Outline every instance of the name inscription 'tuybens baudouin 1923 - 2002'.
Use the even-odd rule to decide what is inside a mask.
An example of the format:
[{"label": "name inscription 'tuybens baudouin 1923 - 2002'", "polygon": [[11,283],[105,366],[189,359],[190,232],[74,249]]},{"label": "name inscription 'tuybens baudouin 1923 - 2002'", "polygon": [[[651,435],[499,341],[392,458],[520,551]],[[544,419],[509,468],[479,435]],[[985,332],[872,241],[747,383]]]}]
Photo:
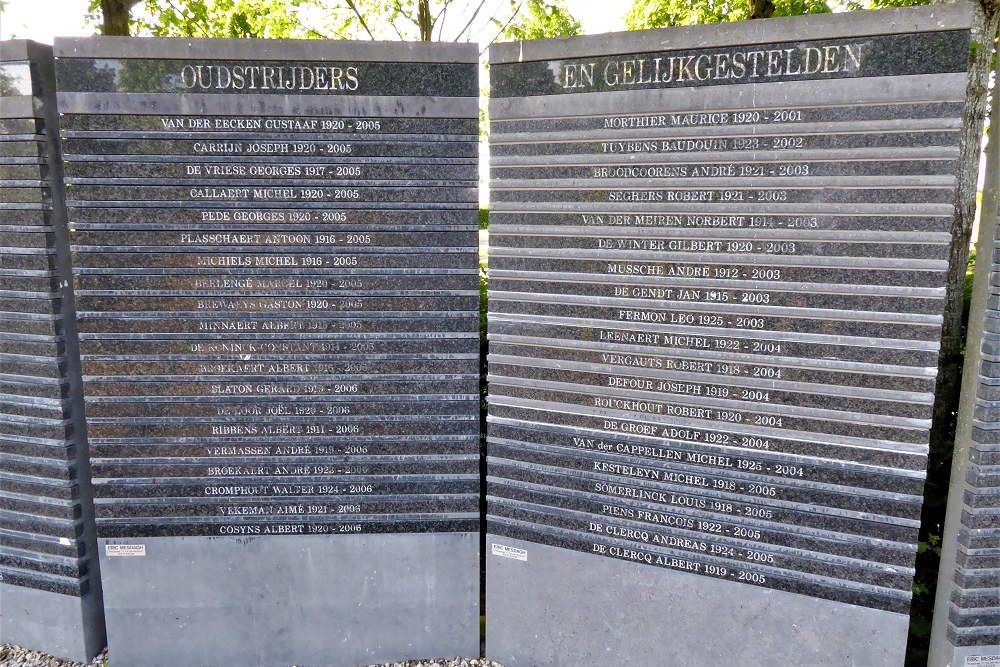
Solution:
[{"label": "name inscription 'tuybens baudouin 1923 - 2002'", "polygon": [[[789,43],[700,48],[587,55],[581,45],[542,49],[549,58],[504,57],[492,65],[489,530],[501,544],[508,537],[901,613],[908,609],[927,448],[958,160],[969,34],[960,30]],[[938,79],[915,93],[884,82],[912,75]],[[879,77],[886,92],[873,95],[871,77]]]}]

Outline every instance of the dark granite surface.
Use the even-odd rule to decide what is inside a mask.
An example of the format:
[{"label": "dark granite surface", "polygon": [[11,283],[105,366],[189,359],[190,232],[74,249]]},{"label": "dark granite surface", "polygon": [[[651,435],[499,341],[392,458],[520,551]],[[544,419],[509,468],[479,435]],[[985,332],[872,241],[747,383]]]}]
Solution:
[{"label": "dark granite surface", "polygon": [[805,134],[798,136],[774,132],[768,135],[756,136],[749,130],[744,130],[744,136],[734,136],[730,133],[721,133],[715,136],[689,132],[655,132],[648,138],[640,141],[626,140],[605,141],[581,140],[552,143],[537,142],[527,143],[499,143],[490,148],[498,158],[548,157],[553,161],[562,156],[677,154],[711,154],[717,159],[720,154],[725,154],[729,159],[738,161],[741,156],[752,159],[758,151],[789,151],[786,159],[790,162],[822,156],[822,152],[841,149],[880,149],[946,147],[955,145],[959,134],[957,128],[952,131],[875,132],[865,133]]},{"label": "dark granite surface", "polygon": [[[402,359],[410,355],[431,354],[438,358],[448,358],[454,355],[478,354],[479,342],[477,337],[459,334],[406,338],[384,334],[319,340],[303,339],[260,339],[230,335],[170,340],[153,340],[118,338],[87,339],[83,344],[84,358],[88,360],[132,359],[150,361],[173,359],[268,361],[331,360],[331,355],[362,355],[367,359]],[[0,351],[4,343],[0,339]]]},{"label": "dark granite surface", "polygon": [[[491,70],[491,95],[498,98],[505,97],[549,95],[598,91],[638,90],[652,88],[722,85],[737,83],[764,83],[775,80],[826,80],[845,77],[900,76],[911,74],[962,72],[966,71],[970,37],[968,31],[944,31],[911,35],[886,35],[809,43],[735,45],[729,54],[739,54],[743,60],[731,55],[720,71],[711,64],[713,54],[724,51],[720,49],[661,50],[641,53],[606,55],[583,59],[499,63]],[[815,47],[831,48],[839,58],[827,67],[819,66],[820,50]],[[703,55],[709,59],[692,69],[695,60]],[[779,55],[779,60],[766,60],[768,51]],[[580,70],[588,66],[592,81]],[[566,71],[571,70],[568,81]]]},{"label": "dark granite surface", "polygon": [[660,113],[631,113],[627,110],[616,116],[575,116],[555,119],[541,118],[525,120],[491,119],[491,134],[497,141],[503,141],[506,135],[518,133],[561,132],[596,130],[614,130],[623,131],[635,128],[685,128],[709,126],[782,125],[789,123],[816,123],[843,122],[854,123],[871,120],[886,120],[903,123],[908,119],[956,118],[962,114],[963,102],[909,102],[895,104],[891,103],[833,106],[762,104],[746,109],[681,112],[666,110]]},{"label": "dark granite surface", "polygon": [[455,270],[450,273],[440,271],[433,274],[399,274],[389,275],[374,272],[347,274],[338,276],[229,275],[222,270],[217,274],[143,275],[87,274],[76,277],[75,284],[77,294],[90,295],[100,292],[122,295],[176,296],[214,294],[234,296],[314,292],[318,295],[336,295],[342,293],[361,293],[367,296],[382,296],[401,293],[402,289],[412,296],[429,296],[446,293],[470,293],[478,288],[478,275],[470,271]]},{"label": "dark granite surface", "polygon": [[[101,481],[95,485],[95,497],[99,499],[98,505],[117,504],[135,502],[139,499],[174,498],[205,499],[223,501],[234,499],[263,499],[274,500],[285,499],[294,502],[300,498],[344,497],[346,502],[355,501],[368,496],[477,495],[480,487],[478,475],[451,476],[429,475],[408,475],[376,480],[359,477],[341,477],[305,478],[297,480],[279,479],[254,479],[241,484],[221,479],[217,482],[191,481],[136,482],[128,479]],[[108,499],[116,499],[112,504]]]},{"label": "dark granite surface", "polygon": [[497,316],[491,319],[491,339],[503,334],[506,339],[539,339],[548,344],[560,339],[570,341],[567,345],[603,343],[617,345],[631,352],[685,354],[704,351],[727,355],[737,355],[742,360],[757,364],[765,364],[775,359],[790,359],[810,367],[822,366],[826,362],[856,362],[889,366],[886,371],[912,376],[933,377],[933,372],[928,370],[936,355],[935,346],[897,339],[882,339],[875,348],[869,339],[832,338],[825,336],[807,337],[804,341],[792,332],[785,333],[769,331],[713,331],[707,328],[697,331],[647,326],[642,323],[614,322],[592,324],[574,320],[535,322]]},{"label": "dark granite surface", "polygon": [[[64,130],[79,324],[102,537],[429,532],[463,532],[478,528],[478,350],[477,121],[466,99],[477,94],[472,63],[351,61],[342,71],[343,88],[331,84],[337,62],[224,60],[221,52],[205,51],[204,57],[92,59],[85,41],[59,61],[59,77],[68,110]],[[341,103],[320,101],[321,96],[361,96],[359,104],[393,95],[425,96],[373,103],[376,115],[338,116]],[[151,94],[189,94],[204,101],[185,112],[148,113]],[[115,109],[101,107],[90,94],[104,92],[115,99]],[[173,41],[153,44],[173,54]],[[355,495],[366,499],[362,506],[347,503]]]},{"label": "dark granite surface", "polygon": [[[334,316],[324,317],[322,313],[309,317],[259,318],[254,314],[250,317],[242,317],[238,314],[215,313],[196,319],[166,319],[172,314],[148,313],[144,314],[81,312],[79,327],[82,335],[151,333],[166,334],[182,333],[201,334],[223,334],[242,333],[252,335],[282,334],[293,335],[308,333],[315,335],[332,335],[376,333],[389,333],[403,329],[410,332],[427,333],[465,333],[478,331],[478,313],[454,313],[436,312],[414,317],[406,317],[404,312],[385,313],[354,311],[346,311]],[[0,319],[0,331],[4,330],[4,322]]]},{"label": "dark granite surface", "polygon": [[5,567],[0,566],[0,572],[3,576],[3,583],[15,586],[22,586],[38,590],[51,592],[69,596],[84,597],[90,590],[90,583],[89,578],[70,577],[62,577],[57,575],[37,573],[32,571]]},{"label": "dark granite surface", "polygon": [[739,540],[688,536],[681,531],[659,529],[620,519],[606,518],[599,522],[592,521],[587,513],[551,507],[537,507],[523,501],[510,501],[495,498],[491,518],[504,518],[533,524],[542,530],[551,527],[582,533],[588,533],[614,539],[636,548],[661,546],[674,549],[688,556],[710,555],[729,560],[732,566],[743,565],[755,558],[769,566],[783,571],[834,577],[845,582],[854,582],[898,590],[907,590],[912,576],[912,567],[894,567],[883,563],[860,562],[855,559],[826,554],[820,556],[808,551],[750,546]]},{"label": "dark granite surface", "polygon": [[129,524],[113,523],[106,519],[98,522],[100,533],[108,537],[200,536],[239,535],[245,536],[298,535],[444,533],[454,532],[473,533],[480,531],[480,521],[477,514],[473,516],[467,513],[457,515],[453,518],[436,518],[441,515],[428,514],[421,518],[398,520],[392,518],[362,519],[326,520],[313,519],[307,522],[286,519],[282,520],[246,522],[183,522],[172,520],[152,520],[142,521],[128,519]]},{"label": "dark granite surface", "polygon": [[[253,181],[234,185],[215,183],[202,187],[182,182],[177,185],[132,185],[128,184],[102,185],[70,185],[66,191],[69,205],[78,205],[82,202],[185,202],[199,206],[205,202],[246,203],[286,203],[301,201],[334,203],[345,201],[363,203],[374,202],[387,203],[402,199],[415,204],[442,203],[461,203],[472,204],[477,201],[478,193],[475,187],[440,187],[426,186],[416,183],[411,187],[362,187],[356,183],[346,184],[342,187],[333,187],[324,182],[303,180],[272,183]],[[42,201],[41,195],[22,189],[9,189],[16,201]],[[22,191],[30,198],[22,199],[17,198]]]},{"label": "dark granite surface", "polygon": [[[524,256],[515,248],[493,247],[490,254],[491,275],[501,279],[514,277],[544,279],[555,273],[578,274],[581,279],[604,283],[617,282],[654,286],[700,285],[707,289],[730,286],[749,287],[771,286],[775,289],[800,290],[805,294],[843,293],[846,288],[835,288],[830,285],[850,285],[851,292],[859,294],[865,285],[868,293],[920,294],[917,289],[930,289],[937,293],[943,271],[933,266],[905,268],[888,272],[889,265],[894,263],[890,255],[883,258],[866,258],[863,266],[848,266],[853,258],[824,259],[823,265],[804,266],[794,256],[776,255],[754,256],[727,254],[723,257],[701,254],[664,253],[664,259],[651,254],[645,258],[628,252],[602,259],[592,256],[603,249],[576,252],[574,258],[564,251],[542,252],[534,256]],[[878,290],[877,287],[890,287],[896,290]]]},{"label": "dark granite surface", "polygon": [[467,63],[408,63],[301,61],[290,62],[259,60],[217,60],[207,63],[203,60],[189,60],[178,54],[175,59],[112,59],[62,58],[57,71],[59,89],[63,92],[156,93],[189,93],[212,94],[239,93],[251,96],[283,95],[292,92],[319,95],[361,95],[475,97],[478,93],[475,66]]},{"label": "dark granite surface", "polygon": [[770,159],[756,152],[752,158],[742,161],[704,161],[693,157],[688,161],[672,161],[668,164],[630,164],[625,158],[609,164],[602,158],[598,164],[560,166],[548,165],[491,166],[491,177],[498,180],[529,179],[594,179],[631,179],[637,187],[646,187],[652,183],[666,179],[675,180],[705,178],[746,177],[768,178],[781,177],[795,172],[813,177],[933,175],[957,176],[958,160],[889,160],[874,162],[819,161],[814,158],[791,160],[777,153]]},{"label": "dark granite surface", "polygon": [[865,465],[843,460],[828,460],[771,449],[733,448],[739,444],[721,434],[717,442],[708,441],[708,433],[691,429],[675,428],[656,439],[620,434],[598,437],[581,429],[570,433],[539,426],[514,425],[494,422],[489,425],[489,442],[515,447],[545,446],[591,457],[598,455],[617,456],[627,462],[668,464],[674,462],[724,471],[785,480],[801,481],[917,495],[923,491],[923,474],[912,470]]},{"label": "dark granite surface", "polygon": [[719,495],[736,503],[769,501],[779,506],[789,507],[788,503],[803,508],[815,506],[830,508],[828,515],[838,515],[837,510],[847,510],[846,517],[859,512],[886,521],[897,518],[919,521],[921,496],[890,492],[864,491],[857,488],[824,488],[819,485],[786,479],[780,481],[751,472],[727,471],[718,468],[707,470],[703,467],[682,463],[638,462],[633,458],[618,455],[593,452],[567,452],[538,445],[509,445],[493,442],[490,449],[490,457],[518,463],[527,470],[538,468],[567,472],[586,479],[597,479],[612,482],[635,482],[655,490]]},{"label": "dark granite surface", "polygon": [[[301,141],[293,137],[288,139],[233,140],[208,142],[186,139],[143,139],[67,138],[64,142],[64,150],[71,162],[81,155],[124,156],[187,156],[191,159],[201,160],[211,156],[231,160],[234,155],[250,158],[261,157],[270,162],[279,160],[283,163],[302,154],[339,160],[350,155],[351,159],[381,157],[411,158],[424,160],[432,158],[462,158],[473,161],[478,155],[478,140],[464,137],[454,141],[431,141],[420,139],[407,141],[363,140],[351,138],[336,142],[305,139]],[[67,193],[67,200],[81,199],[73,191],[79,188],[71,188]],[[296,146],[303,146],[297,153]]]},{"label": "dark granite surface", "polygon": [[[274,252],[347,253],[358,250],[381,252],[393,252],[389,248],[478,248],[478,237],[475,231],[458,232],[434,231],[412,233],[408,232],[333,230],[327,229],[321,232],[304,232],[285,230],[269,230],[234,232],[203,232],[199,231],[157,232],[139,230],[129,231],[127,245],[123,244],[122,230],[92,231],[77,231],[72,235],[74,247],[78,252],[96,249],[112,252],[125,248],[134,253],[181,251],[195,251],[199,253],[222,252],[260,252],[273,248]],[[430,188],[421,188],[422,193]]]},{"label": "dark granite surface", "polygon": [[[350,442],[371,437],[415,437],[425,435],[441,436],[448,435],[477,435],[478,421],[475,414],[430,420],[423,416],[386,417],[378,421],[362,421],[339,418],[320,420],[313,418],[301,418],[296,421],[269,419],[262,425],[248,417],[241,422],[231,421],[204,422],[200,420],[177,423],[156,420],[152,423],[126,423],[111,424],[94,422],[88,423],[88,435],[94,443],[113,441],[132,442],[190,442],[219,435],[219,442],[236,443],[256,442],[262,437],[274,437],[286,440],[318,443],[333,442]],[[101,460],[93,464],[96,470],[102,466]]]},{"label": "dark granite surface", "polygon": [[207,133],[213,136],[251,132],[257,132],[267,135],[275,132],[302,134],[320,133],[326,136],[333,132],[364,135],[433,133],[438,134],[478,135],[478,124],[474,119],[458,118],[383,117],[355,118],[306,117],[298,115],[293,117],[275,116],[239,116],[204,118],[192,116],[97,114],[64,114],[59,125],[66,136],[83,136],[83,132],[106,132],[117,137],[154,135],[160,133],[174,135],[190,132]]},{"label": "dark granite surface", "polygon": [[595,297],[535,297],[539,300],[519,300],[498,294],[490,299],[491,311],[499,314],[541,317],[571,317],[589,320],[596,325],[612,328],[625,323],[642,323],[658,325],[664,331],[682,332],[681,327],[698,327],[697,332],[706,335],[737,335],[740,331],[759,330],[840,336],[936,341],[940,334],[940,316],[907,316],[894,313],[856,313],[818,309],[784,309],[765,306],[747,306],[674,302],[656,303],[653,308],[645,304],[628,307],[601,303]]},{"label": "dark granite surface", "polygon": [[491,234],[491,244],[502,250],[516,249],[522,252],[537,254],[538,249],[550,250],[555,254],[569,256],[582,255],[585,260],[589,251],[601,250],[606,261],[626,260],[654,261],[661,260],[707,260],[713,255],[721,255],[726,260],[740,262],[738,258],[758,260],[773,256],[777,262],[782,258],[803,257],[846,258],[833,265],[838,268],[852,260],[864,270],[864,260],[871,258],[884,258],[916,260],[944,260],[947,249],[946,240],[939,237],[920,243],[908,242],[910,238],[890,239],[888,243],[878,239],[837,235],[824,238],[822,233],[782,232],[775,230],[763,234],[757,231],[729,230],[719,233],[664,233],[651,230],[628,234],[621,233],[628,230],[598,231],[559,228],[551,236],[544,228],[536,233],[513,234],[502,228]]},{"label": "dark granite surface", "polygon": [[[197,174],[189,173],[192,166],[181,162],[142,162],[128,161],[116,162],[100,161],[71,163],[66,170],[68,183],[80,184],[89,182],[162,185],[165,179],[199,185],[221,181],[226,185],[250,183],[314,184],[357,185],[399,185],[421,183],[474,181],[477,176],[472,165],[454,164],[411,164],[380,161],[326,164],[288,163],[280,165],[264,164],[244,164],[235,159],[231,162],[213,162],[195,166]],[[0,165],[0,179],[16,177],[7,175]],[[16,173],[31,173],[26,167]]]},{"label": "dark granite surface", "polygon": [[420,252],[377,253],[360,247],[348,253],[331,254],[317,249],[311,255],[303,253],[275,256],[241,253],[199,253],[195,252],[175,253],[149,252],[141,258],[143,268],[137,268],[136,263],[141,257],[131,252],[101,253],[73,252],[75,270],[79,269],[81,276],[89,269],[103,269],[109,272],[132,274],[147,274],[153,269],[201,269],[205,273],[217,273],[221,269],[227,269],[227,273],[234,276],[261,275],[350,275],[358,269],[469,269],[470,258],[476,259],[473,252],[463,248],[431,250]]},{"label": "dark granite surface", "polygon": [[341,204],[334,208],[301,205],[295,208],[277,207],[218,206],[205,203],[201,208],[160,207],[138,207],[125,204],[96,207],[88,206],[69,206],[69,218],[81,230],[87,225],[104,225],[104,229],[147,228],[158,230],[171,228],[190,229],[232,229],[244,231],[261,227],[266,229],[278,225],[309,225],[321,231],[335,232],[340,229],[392,228],[401,225],[459,226],[469,230],[478,229],[478,212],[471,207],[460,209],[425,209],[401,210],[404,206],[383,209],[361,208]]},{"label": "dark granite surface", "polygon": [[[678,506],[664,506],[638,500],[605,497],[595,494],[573,493],[567,488],[492,478],[488,485],[487,494],[505,507],[529,504],[536,510],[544,506],[588,513],[607,521],[626,520],[633,528],[655,530],[676,529],[679,536],[686,542],[707,546],[703,541],[718,540],[752,548],[784,547],[860,560],[856,563],[885,563],[905,567],[913,567],[914,551],[911,546],[887,540],[857,536],[848,539],[834,530],[804,526],[792,528],[763,520],[749,526],[738,518],[703,509]],[[824,528],[835,528],[832,523]]]},{"label": "dark granite surface", "polygon": [[[806,359],[783,355],[761,358],[743,354],[707,350],[659,349],[644,345],[632,346],[603,341],[559,349],[544,344],[552,340],[500,338],[496,335],[490,344],[491,358],[495,362],[537,363],[531,360],[555,360],[587,364],[600,364],[606,368],[628,374],[644,370],[657,376],[725,382],[730,381],[742,385],[760,388],[784,386],[792,387],[804,383],[856,387],[860,390],[931,393],[934,388],[934,380],[930,373],[892,366],[892,374],[882,372],[890,369],[862,363],[837,363],[831,359],[812,364]],[[822,391],[820,387],[807,387],[806,391]],[[914,400],[912,395],[904,400]]]},{"label": "dark granite surface", "polygon": [[764,304],[774,307],[807,308],[852,311],[908,312],[938,315],[942,311],[943,294],[916,295],[910,290],[889,294],[854,291],[834,293],[783,284],[764,284],[757,282],[742,285],[725,282],[711,283],[706,290],[704,279],[678,279],[660,282],[639,278],[630,280],[619,278],[614,282],[599,282],[595,280],[550,280],[551,273],[520,279],[493,277],[497,290],[526,295],[537,293],[551,295],[608,297],[624,307],[637,307],[660,304],[666,301],[683,301],[699,303]]},{"label": "dark granite surface", "polygon": [[[873,587],[858,590],[800,574],[796,576],[786,571],[762,567],[744,566],[738,569],[728,566],[725,560],[702,556],[693,556],[688,553],[648,547],[626,546],[613,538],[592,536],[549,527],[541,528],[532,523],[491,516],[487,519],[487,529],[490,534],[515,538],[619,559],[687,572],[702,573],[743,583],[792,592],[859,605],[905,613],[909,607],[909,593],[899,592],[894,595]],[[720,568],[709,571],[709,566]]]},{"label": "dark granite surface", "polygon": [[221,378],[203,379],[193,377],[183,382],[131,381],[104,381],[91,378],[88,383],[87,398],[89,402],[104,397],[134,396],[145,397],[182,396],[202,397],[209,396],[243,397],[332,396],[361,396],[395,394],[475,394],[478,390],[478,373],[467,373],[459,375],[450,375],[369,377],[352,375],[332,379],[326,376],[318,379],[301,379],[297,378],[277,380],[269,377],[250,379],[243,377],[229,379]]},{"label": "dark granite surface", "polygon": [[720,182],[687,188],[664,186],[659,187],[653,183],[636,185],[630,182],[601,185],[568,183],[561,188],[554,184],[545,189],[508,189],[498,187],[491,191],[491,199],[500,204],[511,202],[536,202],[568,204],[618,202],[687,203],[742,203],[748,206],[762,206],[775,201],[792,204],[842,203],[874,203],[905,204],[950,203],[956,197],[954,181],[918,189],[898,187],[904,183],[865,188],[839,187],[835,185],[789,186],[777,183],[772,185],[762,180],[741,187]]},{"label": "dark granite surface", "polygon": [[[956,195],[961,106],[948,97],[908,99],[894,89],[865,105],[824,104],[826,89],[866,91],[862,77],[963,72],[968,34],[961,31],[811,41],[803,39],[779,51],[772,39],[708,48],[665,40],[640,48],[632,35],[614,39],[615,52],[584,49],[586,37],[565,47],[575,56],[561,60],[557,42],[539,49],[547,60],[502,58],[491,73],[494,98],[504,98],[492,120],[491,155],[489,533],[897,612],[908,608],[933,396],[952,203]],[[836,73],[805,65],[821,45],[849,58]],[[771,70],[739,71],[740,58],[772,58]],[[658,107],[651,89],[689,87],[687,97],[665,92]],[[767,555],[748,557],[739,539],[748,537]],[[911,47],[919,57],[904,64],[894,56]],[[732,98],[707,88],[734,84]],[[717,61],[736,70],[702,71]]]}]

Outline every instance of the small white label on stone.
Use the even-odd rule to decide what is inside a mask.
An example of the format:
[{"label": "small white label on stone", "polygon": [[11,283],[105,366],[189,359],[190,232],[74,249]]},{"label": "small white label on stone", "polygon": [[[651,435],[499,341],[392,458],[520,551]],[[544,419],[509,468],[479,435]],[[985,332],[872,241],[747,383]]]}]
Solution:
[{"label": "small white label on stone", "polygon": [[978,667],[1000,667],[1000,654],[990,654],[992,655],[969,656],[965,657],[965,665],[974,665]]},{"label": "small white label on stone", "polygon": [[145,545],[139,544],[134,545],[124,544],[105,544],[105,551],[107,556],[116,557],[143,557],[146,555],[145,550]]},{"label": "small white label on stone", "polygon": [[70,539],[66,538],[62,537],[64,538],[59,538],[59,543],[62,545],[71,546],[73,543]]},{"label": "small white label on stone", "polygon": [[499,544],[493,542],[492,547],[492,554],[496,556],[513,559],[526,562],[528,559],[528,554],[527,550]]}]

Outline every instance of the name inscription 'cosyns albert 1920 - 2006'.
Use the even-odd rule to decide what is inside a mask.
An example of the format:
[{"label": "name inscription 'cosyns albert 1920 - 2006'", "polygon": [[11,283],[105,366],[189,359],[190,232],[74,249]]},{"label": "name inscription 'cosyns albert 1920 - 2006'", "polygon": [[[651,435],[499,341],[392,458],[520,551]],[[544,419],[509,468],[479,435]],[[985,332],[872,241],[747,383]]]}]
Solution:
[{"label": "name inscription 'cosyns albert 1920 - 2006'", "polygon": [[[70,111],[63,116],[79,314],[99,531],[102,538],[165,535],[287,535],[404,532],[466,532],[477,528],[478,312],[475,112],[427,105],[427,96],[475,96],[471,63],[192,59],[99,59],[68,56],[59,62]],[[201,97],[204,107],[151,108],[141,100],[153,93]],[[374,95],[411,95],[383,108],[360,96],[341,109],[324,97]],[[116,94],[117,109],[93,109],[75,90]],[[247,113],[248,96],[262,96],[259,113]],[[388,73],[397,73],[395,85],[382,85]],[[291,105],[281,94],[312,102]]]}]

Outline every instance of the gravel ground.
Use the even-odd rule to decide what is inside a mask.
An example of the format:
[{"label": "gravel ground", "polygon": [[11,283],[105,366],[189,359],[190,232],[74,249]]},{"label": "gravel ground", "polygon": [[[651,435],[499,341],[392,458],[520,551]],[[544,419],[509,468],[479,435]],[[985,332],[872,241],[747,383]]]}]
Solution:
[{"label": "gravel ground", "polygon": [[[81,663],[62,660],[37,652],[6,644],[2,644],[0,648],[0,667],[104,667],[108,666],[106,650],[96,657],[86,666]],[[370,666],[373,667],[504,667],[498,663],[489,660],[481,659],[456,658],[447,659],[397,662]]]}]

